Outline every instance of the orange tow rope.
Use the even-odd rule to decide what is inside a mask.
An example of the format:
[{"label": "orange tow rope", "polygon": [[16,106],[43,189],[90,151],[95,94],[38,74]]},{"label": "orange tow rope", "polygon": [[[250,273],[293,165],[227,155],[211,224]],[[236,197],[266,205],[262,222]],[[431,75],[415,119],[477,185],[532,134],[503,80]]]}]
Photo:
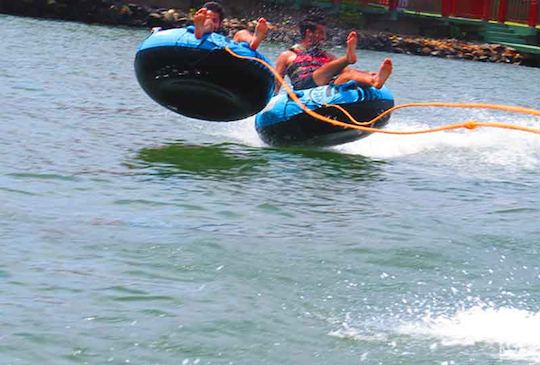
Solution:
[{"label": "orange tow rope", "polygon": [[493,104],[473,103],[456,103],[434,102],[413,103],[397,105],[387,110],[371,120],[366,122],[359,122],[343,108],[340,105],[328,104],[324,106],[338,108],[353,124],[351,124],[330,118],[315,112],[306,107],[286,82],[269,63],[256,57],[242,56],[225,47],[226,51],[236,58],[251,60],[261,63],[270,70],[278,81],[284,88],[291,99],[307,114],[320,121],[344,128],[348,128],[371,133],[380,133],[400,135],[407,135],[431,133],[435,132],[465,128],[470,130],[480,127],[489,127],[522,131],[531,133],[540,134],[540,129],[498,122],[481,122],[473,120],[427,129],[412,131],[402,131],[381,129],[368,127],[388,114],[400,109],[414,107],[436,107],[455,108],[486,109],[517,113],[540,117],[540,111],[533,109],[513,106]]}]

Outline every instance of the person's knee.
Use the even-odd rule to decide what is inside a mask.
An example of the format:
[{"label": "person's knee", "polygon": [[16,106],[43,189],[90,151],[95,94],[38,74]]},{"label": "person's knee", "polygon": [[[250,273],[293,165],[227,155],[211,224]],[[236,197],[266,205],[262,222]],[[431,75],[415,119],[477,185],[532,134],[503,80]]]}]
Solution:
[{"label": "person's knee", "polygon": [[353,80],[359,77],[358,73],[355,70],[348,68],[349,69],[345,69],[341,74],[340,72],[340,77],[344,78],[342,79]]},{"label": "person's knee", "polygon": [[316,72],[320,70],[316,70],[311,76],[314,82],[317,86],[320,86],[328,84],[332,79],[333,77],[324,72]]},{"label": "person's knee", "polygon": [[233,39],[237,42],[250,42],[252,38],[252,33],[247,30],[240,30],[235,34]]}]

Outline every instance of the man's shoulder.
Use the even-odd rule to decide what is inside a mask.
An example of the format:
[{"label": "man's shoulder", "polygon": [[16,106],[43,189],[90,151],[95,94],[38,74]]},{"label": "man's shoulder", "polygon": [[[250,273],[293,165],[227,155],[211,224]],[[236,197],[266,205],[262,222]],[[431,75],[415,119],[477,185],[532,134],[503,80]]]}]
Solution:
[{"label": "man's shoulder", "polygon": [[292,56],[296,56],[296,53],[290,49],[288,49],[280,53],[279,57],[282,58],[288,58]]}]

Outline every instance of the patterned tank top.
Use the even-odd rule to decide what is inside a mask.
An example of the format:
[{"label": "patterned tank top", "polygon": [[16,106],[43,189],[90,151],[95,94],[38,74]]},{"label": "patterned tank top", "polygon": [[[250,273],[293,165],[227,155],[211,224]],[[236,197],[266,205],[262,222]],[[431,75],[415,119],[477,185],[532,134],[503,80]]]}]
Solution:
[{"label": "patterned tank top", "polygon": [[306,78],[310,77],[315,70],[328,63],[332,60],[331,56],[323,50],[317,47],[307,49],[302,46],[297,44],[289,49],[298,55],[293,62],[287,67],[286,73],[289,77],[294,88],[297,89],[302,85]]}]

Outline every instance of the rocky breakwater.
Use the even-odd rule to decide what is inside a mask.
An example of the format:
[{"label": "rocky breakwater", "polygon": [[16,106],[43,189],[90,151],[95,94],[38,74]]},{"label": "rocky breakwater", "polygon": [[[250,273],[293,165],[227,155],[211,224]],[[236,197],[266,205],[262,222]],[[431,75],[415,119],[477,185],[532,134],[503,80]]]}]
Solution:
[{"label": "rocky breakwater", "polygon": [[[161,27],[165,29],[185,26],[192,23],[193,8],[187,10],[154,7],[126,2],[121,0],[0,0],[0,12],[9,14],[60,19],[112,25],[122,25],[144,27]],[[495,44],[478,44],[449,39],[434,39],[412,36],[403,36],[390,33],[375,32],[363,30],[359,32],[358,48],[380,51],[455,59],[461,59],[486,62],[521,64],[524,58],[514,49]],[[267,6],[262,12],[272,25],[268,37],[268,41],[281,42],[289,46],[298,40],[297,21],[305,14],[284,8]],[[230,36],[242,29],[254,29],[256,22],[252,13],[224,19],[224,31]],[[337,22],[329,22],[329,45],[343,46],[350,29],[346,29]]]},{"label": "rocky breakwater", "polygon": [[[434,39],[411,36],[405,36],[388,33],[358,30],[358,48],[371,50],[413,55],[437,57],[451,59],[459,59],[486,62],[516,64],[521,64],[524,60],[521,54],[512,48],[497,44],[477,43],[466,42],[453,39]],[[273,25],[272,31],[269,35],[269,40],[280,41],[291,45],[297,37],[295,28],[291,28],[289,24],[278,24]],[[328,43],[333,46],[344,46],[349,30],[336,27],[330,27],[329,32],[330,38]]]},{"label": "rocky breakwater", "polygon": [[128,3],[120,0],[15,0],[0,0],[0,13],[36,17],[49,18],[112,25],[145,26],[175,26],[184,24],[188,20],[185,13],[172,9],[164,9],[154,8],[147,6]]},{"label": "rocky breakwater", "polygon": [[[57,19],[109,25],[120,25],[153,28],[151,27],[159,27],[166,29],[186,26],[192,23],[193,9],[162,8],[151,6],[132,3],[121,0],[0,0],[0,13],[41,18]],[[226,33],[232,35],[242,29],[249,29],[253,30],[256,24],[256,19],[249,19],[243,16],[226,18],[223,25]],[[272,39],[286,41],[290,40],[291,28],[284,24],[278,28],[274,27],[277,32],[273,34]]]},{"label": "rocky breakwater", "polygon": [[[454,39],[435,39],[416,36],[407,36],[390,33],[365,30],[356,30],[358,34],[358,48],[385,52],[445,58],[450,59],[458,59],[487,62],[514,64],[520,64],[524,63],[524,58],[519,52],[512,48],[497,44],[477,43],[467,42]],[[269,11],[269,18],[271,22],[271,30],[268,36],[268,40],[292,44],[299,40],[296,18],[301,16],[280,15],[274,11]],[[344,46],[348,34],[352,29],[341,26],[335,21],[329,21],[328,34],[329,38],[327,42],[329,46]],[[256,22],[243,20],[233,20],[234,29],[252,28]]]},{"label": "rocky breakwater", "polygon": [[426,56],[432,56],[453,59],[461,59],[485,62],[520,64],[525,60],[515,49],[496,44],[480,44],[465,42],[453,39],[432,39],[413,37],[407,37],[396,35],[389,35],[388,38],[391,44],[393,52]]}]

